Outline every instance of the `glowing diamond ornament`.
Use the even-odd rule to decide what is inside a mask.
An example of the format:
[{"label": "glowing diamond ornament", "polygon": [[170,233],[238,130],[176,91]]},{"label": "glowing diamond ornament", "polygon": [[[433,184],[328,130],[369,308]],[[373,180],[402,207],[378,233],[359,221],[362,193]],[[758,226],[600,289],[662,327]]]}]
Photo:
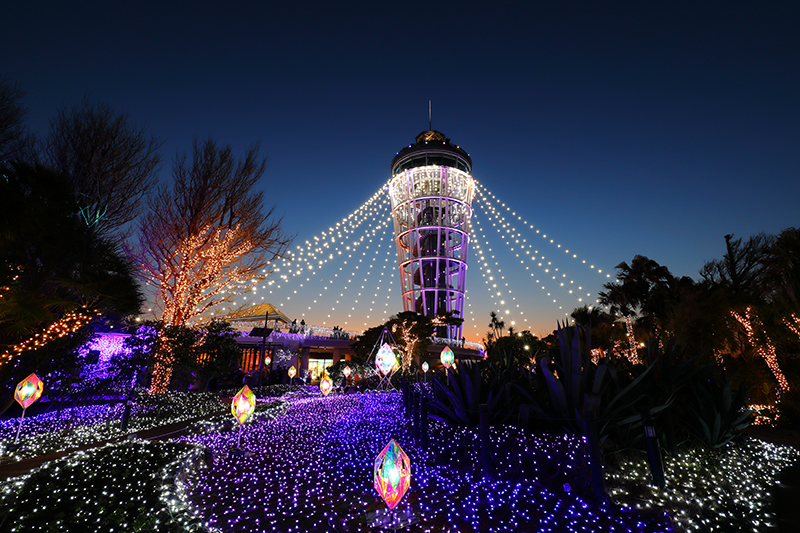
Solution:
[{"label": "glowing diamond ornament", "polygon": [[350,376],[352,371],[350,367],[348,366],[347,366],[343,369],[343,373],[346,378],[350,378],[348,377]]},{"label": "glowing diamond ornament", "polygon": [[34,372],[17,385],[14,396],[15,400],[22,406],[23,410],[14,442],[15,446],[18,442],[22,425],[27,407],[36,401],[41,397],[43,390],[43,383]]},{"label": "glowing diamond ornament", "polygon": [[410,486],[411,471],[409,458],[393,438],[383,449],[376,459],[374,466],[374,486],[390,509],[394,509],[403,497]]},{"label": "glowing diamond ornament", "polygon": [[256,403],[256,397],[246,384],[237,394],[233,399],[232,404],[232,412],[234,417],[239,421],[241,426],[251,416],[255,409]]},{"label": "glowing diamond ornament", "polygon": [[296,368],[293,366],[292,365],[288,371],[288,374],[291,379],[292,378],[296,375]]},{"label": "glowing diamond ornament", "polygon": [[424,363],[423,361],[422,368],[423,372],[425,372],[426,373],[429,369],[429,365],[427,361],[425,361]]},{"label": "glowing diamond ornament", "polygon": [[440,359],[442,363],[446,368],[450,368],[450,367],[454,362],[454,353],[449,347],[445,347],[441,352]]},{"label": "glowing diamond ornament", "polygon": [[325,398],[330,393],[333,387],[332,381],[330,379],[326,374],[320,381],[320,390]]},{"label": "glowing diamond ornament", "polygon": [[41,397],[43,390],[43,383],[34,372],[32,373],[18,384],[15,390],[14,398],[21,406],[23,410],[39,399]]},{"label": "glowing diamond ornament", "polygon": [[384,375],[388,375],[397,364],[396,356],[390,346],[386,343],[384,343],[379,350],[376,356],[375,364],[378,370]]}]

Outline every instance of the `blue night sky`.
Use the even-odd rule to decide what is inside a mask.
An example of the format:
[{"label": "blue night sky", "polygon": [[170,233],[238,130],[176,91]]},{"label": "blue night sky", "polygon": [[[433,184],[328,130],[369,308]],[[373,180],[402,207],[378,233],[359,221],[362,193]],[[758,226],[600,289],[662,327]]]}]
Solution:
[{"label": "blue night sky", "polygon": [[[121,111],[165,141],[163,175],[168,178],[175,153],[189,149],[193,138],[211,136],[239,151],[258,141],[270,162],[262,184],[299,245],[353,212],[388,180],[391,157],[428,126],[428,99],[433,101],[433,126],[471,153],[476,180],[549,238],[528,229],[522,234],[594,296],[606,278],[579,262],[583,259],[612,274],[615,265],[641,253],[668,267],[674,274],[695,277],[705,261],[721,257],[727,232],[743,238],[799,225],[797,204],[800,199],[800,5],[796,2],[652,2],[584,3],[428,2],[131,2],[121,6],[108,2],[40,2],[33,0],[4,6],[0,72],[25,90],[31,128],[43,134],[58,108],[77,104],[86,94]],[[545,333],[579,302],[562,291],[554,304],[500,241],[489,244],[533,333]],[[279,294],[268,296],[290,316],[354,329],[381,322],[358,308],[348,320],[322,298],[309,311],[310,296],[299,294],[289,301]],[[484,335],[493,308],[480,271],[473,263],[467,280],[473,317],[466,310],[468,340]],[[391,313],[401,310],[395,269],[393,265]],[[312,279],[304,289],[322,291]],[[385,300],[389,285],[383,284],[379,298]]]}]

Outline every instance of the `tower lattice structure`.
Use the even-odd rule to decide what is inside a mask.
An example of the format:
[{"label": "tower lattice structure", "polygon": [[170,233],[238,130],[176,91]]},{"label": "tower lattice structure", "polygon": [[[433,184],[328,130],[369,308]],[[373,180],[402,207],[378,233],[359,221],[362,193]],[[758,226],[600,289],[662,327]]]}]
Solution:
[{"label": "tower lattice structure", "polygon": [[[415,143],[400,150],[391,162],[392,178],[389,185],[403,303],[404,309],[433,317],[444,312],[452,312],[463,318],[470,229],[471,205],[474,194],[474,183],[471,176],[472,162],[470,156],[458,146],[454,145],[441,132],[430,130],[418,134]],[[461,338],[461,326],[441,326],[436,335],[454,339]]]}]

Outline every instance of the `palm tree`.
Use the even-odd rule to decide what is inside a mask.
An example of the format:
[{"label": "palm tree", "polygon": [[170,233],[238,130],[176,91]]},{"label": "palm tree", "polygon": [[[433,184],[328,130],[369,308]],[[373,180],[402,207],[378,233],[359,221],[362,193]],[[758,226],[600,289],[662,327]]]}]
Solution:
[{"label": "palm tree", "polygon": [[636,255],[629,266],[625,261],[616,266],[619,272],[617,276],[617,283],[608,283],[603,286],[607,290],[599,292],[599,302],[609,307],[612,315],[620,315],[628,322],[635,322],[640,327],[651,334],[657,335],[667,313],[666,305],[671,286],[675,279],[667,268],[644,256]]},{"label": "palm tree", "polygon": [[491,320],[490,324],[487,326],[491,329],[488,333],[489,339],[489,343],[493,342],[500,338],[502,332],[505,326],[505,322],[501,319],[498,319],[498,315],[494,310],[490,314]]}]

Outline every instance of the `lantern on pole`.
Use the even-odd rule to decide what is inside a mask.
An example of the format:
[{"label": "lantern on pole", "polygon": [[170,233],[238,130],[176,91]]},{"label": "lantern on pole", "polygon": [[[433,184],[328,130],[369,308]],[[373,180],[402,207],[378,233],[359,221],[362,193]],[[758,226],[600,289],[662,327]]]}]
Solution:
[{"label": "lantern on pole", "polygon": [[322,393],[326,398],[331,391],[333,387],[332,382],[326,373],[320,381],[320,390]]},{"label": "lantern on pole", "polygon": [[384,343],[376,356],[375,364],[380,373],[385,376],[389,374],[395,366],[397,362],[396,357],[390,346],[386,343]]},{"label": "lantern on pole", "polygon": [[288,374],[290,378],[290,392],[292,388],[292,383],[293,379],[296,374],[296,368],[293,366],[291,366],[288,371]]},{"label": "lantern on pole", "polygon": [[392,511],[404,496],[410,485],[411,471],[409,458],[393,438],[383,449],[376,459],[374,465],[374,487]]},{"label": "lantern on pole", "polygon": [[454,362],[454,353],[449,347],[445,347],[441,352],[440,359],[445,368],[449,368]]},{"label": "lantern on pole", "polygon": [[349,376],[350,376],[352,372],[351,367],[347,366],[343,369],[343,373],[345,377],[345,385],[346,387],[349,383]]},{"label": "lantern on pole", "polygon": [[25,414],[27,407],[32,404],[40,398],[43,392],[43,383],[34,372],[17,384],[15,391],[14,398],[20,405],[23,409],[17,433],[13,444],[17,444]]},{"label": "lantern on pole", "polygon": [[233,416],[240,422],[240,429],[237,447],[240,447],[241,439],[241,430],[242,432],[244,422],[253,414],[256,406],[256,397],[249,387],[246,384],[234,397],[231,404]]},{"label": "lantern on pole", "polygon": [[251,416],[255,409],[256,403],[256,397],[249,387],[246,384],[234,397],[232,403],[232,412],[234,417],[238,420],[241,426]]}]

